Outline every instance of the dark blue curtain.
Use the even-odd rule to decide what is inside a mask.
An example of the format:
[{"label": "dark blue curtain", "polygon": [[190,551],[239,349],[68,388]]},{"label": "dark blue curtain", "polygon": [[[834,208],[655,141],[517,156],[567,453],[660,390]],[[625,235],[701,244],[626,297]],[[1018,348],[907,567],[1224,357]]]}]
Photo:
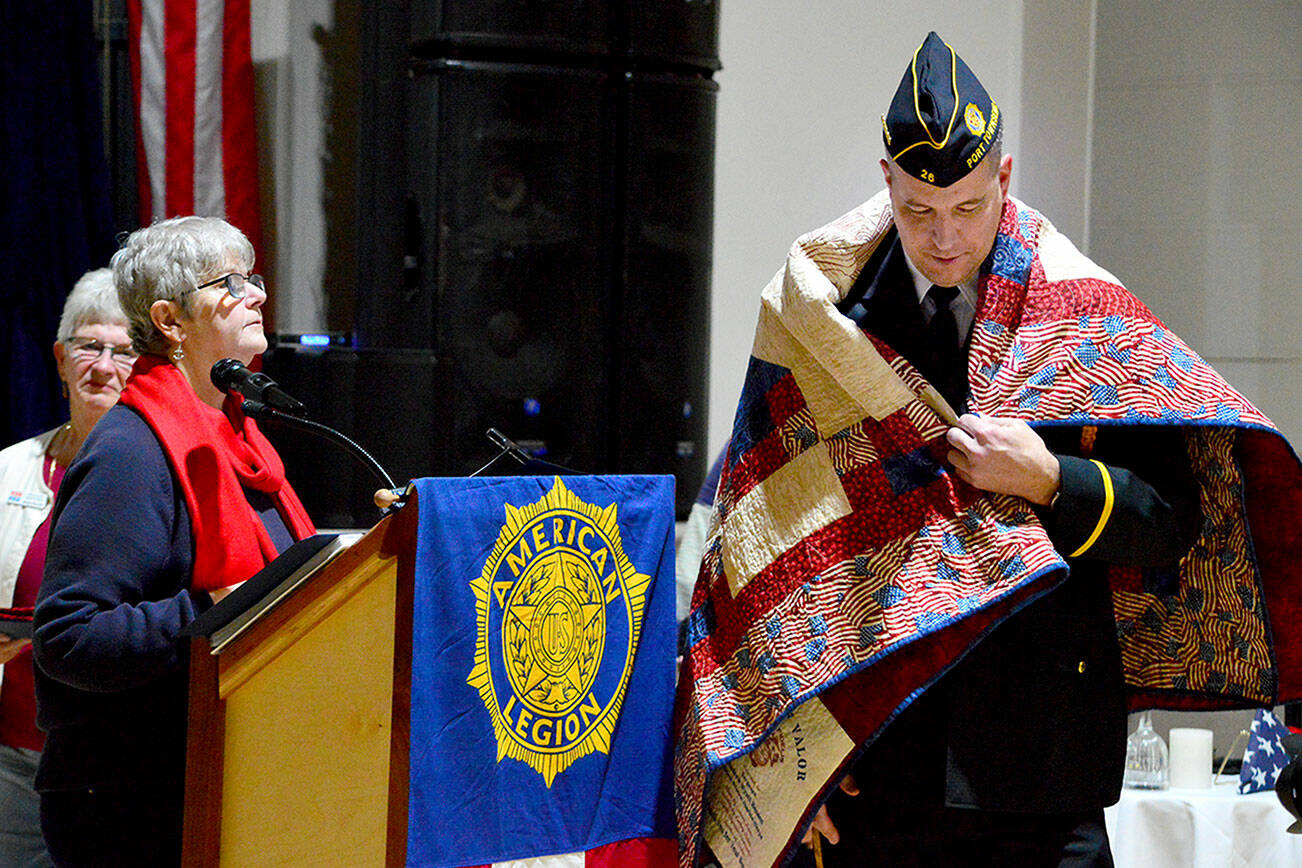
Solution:
[{"label": "dark blue curtain", "polygon": [[88,269],[106,265],[114,247],[108,171],[103,148],[102,115],[90,0],[6,0],[0,22],[0,185],[0,333],[5,351],[0,352],[0,377],[4,397],[0,412],[0,447],[61,423],[68,417],[51,351],[63,302],[73,283]]}]

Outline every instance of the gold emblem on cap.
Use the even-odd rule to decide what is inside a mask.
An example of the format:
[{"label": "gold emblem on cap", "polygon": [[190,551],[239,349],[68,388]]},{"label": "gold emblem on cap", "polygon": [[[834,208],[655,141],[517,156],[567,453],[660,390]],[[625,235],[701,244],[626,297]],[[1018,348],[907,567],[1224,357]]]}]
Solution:
[{"label": "gold emblem on cap", "polygon": [[891,144],[891,137],[887,123],[886,114],[882,112],[881,117],[881,121],[883,128],[886,145],[889,147]]},{"label": "gold emblem on cap", "polygon": [[985,119],[979,109],[974,103],[968,103],[964,112],[964,117],[965,123],[972,135],[980,137],[984,132],[986,127]]}]

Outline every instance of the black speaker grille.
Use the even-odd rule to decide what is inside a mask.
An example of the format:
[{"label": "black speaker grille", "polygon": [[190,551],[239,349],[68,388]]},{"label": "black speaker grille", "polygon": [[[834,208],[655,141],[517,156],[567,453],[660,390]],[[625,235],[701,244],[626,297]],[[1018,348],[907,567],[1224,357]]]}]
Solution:
[{"label": "black speaker grille", "polygon": [[608,50],[610,15],[608,0],[453,0],[415,0],[411,7],[413,49],[426,55],[449,47],[482,48],[533,49],[586,54],[603,54]]},{"label": "black speaker grille", "polygon": [[627,52],[633,58],[656,59],[714,70],[720,69],[718,52],[719,3],[715,0],[627,0]]},{"label": "black speaker grille", "polygon": [[[719,0],[365,0],[384,20],[367,43],[379,75],[362,77],[369,130],[400,116],[405,135],[381,136],[362,162],[361,261],[358,334],[363,347],[421,347],[439,358],[430,400],[406,409],[436,416],[440,445],[433,473],[460,475],[476,470],[494,454],[483,430],[493,426],[553,461],[587,472],[670,472],[678,478],[678,514],[686,515],[704,472],[716,84]],[[395,47],[406,62],[399,77],[392,62]]]},{"label": "black speaker grille", "polygon": [[[422,278],[435,306],[435,350],[449,363],[449,411],[456,420],[450,472],[470,472],[484,454],[483,429],[496,426],[550,460],[585,470],[604,469],[607,420],[605,358],[609,350],[607,298],[610,284],[609,228],[610,100],[607,75],[597,71],[482,63],[444,63],[425,71],[415,82],[416,110],[438,118],[438,138],[423,145],[436,147],[442,168],[436,177],[422,175],[416,194],[424,214],[424,258],[432,264]],[[420,143],[410,149],[420,160]]]},{"label": "black speaker grille", "polygon": [[627,81],[626,170],[621,208],[625,220],[622,307],[620,319],[617,464],[623,472],[673,472],[678,478],[678,507],[681,515],[691,508],[705,460],[707,360],[708,356],[713,208],[713,151],[716,86],[713,82],[669,76],[632,76]]},{"label": "black speaker grille", "polygon": [[[410,479],[439,474],[448,437],[445,414],[439,412],[442,374],[434,355],[426,351],[400,350],[305,349],[281,345],[263,355],[263,371],[308,407],[308,417],[345,433],[374,456],[400,486]],[[325,528],[369,527],[380,517],[371,496],[383,484],[358,460],[338,446],[309,433],[270,422],[261,426],[285,462],[287,475],[317,526]]]}]

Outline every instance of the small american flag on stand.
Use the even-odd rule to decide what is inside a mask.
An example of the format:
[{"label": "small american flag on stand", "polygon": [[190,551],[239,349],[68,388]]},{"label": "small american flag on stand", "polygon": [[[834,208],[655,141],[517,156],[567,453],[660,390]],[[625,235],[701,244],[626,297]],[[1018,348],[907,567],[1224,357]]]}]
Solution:
[{"label": "small american flag on stand", "polygon": [[1240,774],[1239,794],[1247,794],[1273,789],[1280,772],[1291,761],[1283,745],[1283,740],[1291,731],[1270,711],[1259,708],[1251,725]]}]

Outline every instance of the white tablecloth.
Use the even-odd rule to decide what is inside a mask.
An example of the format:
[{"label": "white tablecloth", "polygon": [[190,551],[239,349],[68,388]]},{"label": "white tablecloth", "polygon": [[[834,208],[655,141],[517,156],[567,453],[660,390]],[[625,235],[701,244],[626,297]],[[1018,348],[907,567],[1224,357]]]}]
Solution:
[{"label": "white tablecloth", "polygon": [[1123,790],[1120,802],[1104,812],[1116,868],[1236,868],[1240,866],[1294,868],[1302,865],[1302,836],[1286,832],[1293,819],[1279,802],[1273,790],[1243,796],[1237,794],[1238,777],[1225,776],[1211,789],[1173,789],[1162,791]]}]

